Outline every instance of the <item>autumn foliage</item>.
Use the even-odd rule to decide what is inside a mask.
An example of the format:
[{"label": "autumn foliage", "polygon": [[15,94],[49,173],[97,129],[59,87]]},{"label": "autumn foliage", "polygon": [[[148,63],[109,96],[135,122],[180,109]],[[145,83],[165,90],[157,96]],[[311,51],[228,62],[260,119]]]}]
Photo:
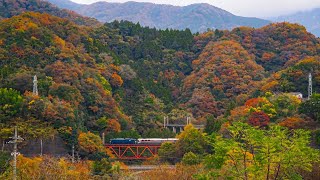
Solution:
[{"label": "autumn foliage", "polygon": [[122,79],[118,74],[114,73],[113,73],[111,77],[111,81],[110,82],[113,86],[118,87],[119,87],[123,84],[123,80]]},{"label": "autumn foliage", "polygon": [[[213,143],[227,141],[222,148],[233,145],[228,142],[239,135],[227,139],[238,122],[246,122],[244,126],[254,132],[268,136],[268,131],[277,125],[291,129],[282,133],[290,132],[294,129],[307,128],[306,124],[312,122],[316,129],[319,118],[318,97],[317,93],[308,102],[295,97],[290,92],[301,92],[306,98],[307,90],[307,75],[310,71],[313,76],[313,91],[319,92],[320,74],[320,41],[298,24],[276,23],[257,29],[246,27],[241,27],[230,30],[212,30],[199,34],[192,34],[189,29],[183,30],[159,30],[126,21],[115,21],[96,27],[81,26],[77,25],[90,23],[74,14],[60,11],[43,1],[5,0],[0,6],[0,16],[7,18],[0,20],[0,140],[5,142],[12,133],[12,128],[16,125],[20,126],[19,134],[29,140],[37,140],[58,133],[65,143],[67,153],[74,146],[80,157],[96,161],[96,174],[110,173],[109,168],[104,169],[105,165],[109,167],[108,155],[113,158],[112,152],[106,151],[99,136],[104,133],[107,140],[118,137],[139,138],[160,138],[175,137],[176,133],[163,127],[163,117],[169,116],[170,123],[185,124],[186,118],[190,118],[194,124],[203,124],[210,118],[205,129],[209,136],[189,125],[178,135],[179,141],[175,144],[166,144],[159,152],[160,161],[179,162],[185,155],[184,164],[202,164],[201,159],[209,154],[217,153],[225,153],[217,162],[223,162],[220,166],[226,175],[238,171],[231,168],[239,164],[244,165],[240,170],[245,173],[253,168],[257,152],[240,151],[244,139],[234,139],[235,149],[210,149]],[[46,157],[28,158],[22,157],[19,165],[21,175],[31,179],[28,175],[44,180],[50,173],[53,179],[87,179],[89,161],[82,165],[72,164],[63,159],[51,159]],[[189,166],[167,171],[167,176],[158,171],[149,172],[147,177],[179,177],[191,178],[191,174],[199,171]],[[36,74],[38,78],[38,96],[32,93],[32,78]],[[69,20],[42,13],[30,12],[20,13],[26,10],[46,12],[68,18]],[[277,169],[273,159],[270,165],[272,170]],[[230,159],[224,162],[225,158],[245,158],[239,161]],[[285,172],[287,167],[281,165],[280,173]],[[296,148],[300,152],[299,157],[308,156]],[[260,142],[254,139],[254,146]],[[260,163],[266,163],[267,159],[263,159]],[[220,158],[216,154],[211,158]],[[114,169],[119,173],[119,167]],[[307,138],[307,131],[303,137]],[[215,139],[209,144],[210,139]],[[274,146],[279,148],[279,143]]]},{"label": "autumn foliage", "polygon": [[301,119],[303,118],[297,117],[289,117],[287,118],[278,124],[281,126],[288,127],[286,128],[293,129],[298,129],[304,127],[305,123],[306,123],[305,120]]},{"label": "autumn foliage", "polygon": [[[228,98],[233,98],[243,93],[247,93],[247,90],[255,86],[255,81],[263,77],[262,72],[263,72],[263,68],[255,62],[244,48],[238,43],[234,41],[222,41],[218,42],[209,42],[208,44],[198,58],[192,62],[193,68],[193,72],[184,79],[184,92],[187,96],[191,92],[195,93],[199,89],[208,89],[207,91],[212,98],[207,98],[207,101],[213,101],[212,104],[218,104],[222,103],[226,109],[226,102]],[[218,109],[210,110],[211,113],[218,115],[224,111],[223,107]],[[209,108],[201,108],[196,110],[199,112],[206,111]],[[193,94],[190,99],[193,100]]]},{"label": "autumn foliage", "polygon": [[63,158],[59,159],[54,158],[45,156],[43,157],[38,157],[30,158],[19,155],[17,161],[18,177],[24,179],[90,179],[91,175],[91,163],[85,161],[74,163],[72,163],[68,160]]},{"label": "autumn foliage", "polygon": [[264,127],[268,125],[270,121],[270,119],[268,115],[266,113],[262,112],[253,112],[250,116],[248,120],[248,123],[253,126]]},{"label": "autumn foliage", "polygon": [[100,152],[104,151],[104,149],[101,138],[98,136],[90,132],[84,133],[83,132],[79,134],[78,139],[79,145],[81,150],[85,151],[83,152],[91,153]]}]

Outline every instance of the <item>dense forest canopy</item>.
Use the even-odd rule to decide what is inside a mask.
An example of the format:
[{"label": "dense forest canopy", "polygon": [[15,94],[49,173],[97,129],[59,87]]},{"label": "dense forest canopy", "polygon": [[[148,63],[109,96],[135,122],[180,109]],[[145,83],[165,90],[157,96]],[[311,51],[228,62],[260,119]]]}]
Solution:
[{"label": "dense forest canopy", "polygon": [[[17,109],[18,117],[28,117],[52,123],[57,129],[65,126],[98,132],[104,131],[97,125],[98,119],[105,118],[109,121],[113,119],[120,124],[122,130],[128,130],[134,127],[141,134],[146,133],[152,129],[158,129],[164,115],[169,114],[173,117],[190,113],[196,121],[204,122],[206,117],[210,115],[217,117],[229,112],[233,107],[240,106],[251,97],[256,97],[267,92],[302,92],[306,97],[307,83],[306,76],[311,71],[314,77],[314,91],[319,91],[319,59],[316,55],[319,51],[318,39],[306,32],[304,28],[294,24],[283,23],[270,25],[260,29],[238,28],[231,31],[209,31],[203,34],[194,35],[187,29],[183,31],[173,30],[161,30],[145,27],[125,21],[108,23],[100,27],[80,27],[70,21],[62,19],[46,14],[28,12],[11,18],[2,20],[1,25],[0,43],[1,53],[1,87],[18,91],[23,98],[22,109],[32,101],[34,102],[32,110],[40,108],[38,112],[29,113]],[[32,78],[35,74],[39,78],[39,97],[32,97]],[[271,42],[266,43],[265,39]]]}]

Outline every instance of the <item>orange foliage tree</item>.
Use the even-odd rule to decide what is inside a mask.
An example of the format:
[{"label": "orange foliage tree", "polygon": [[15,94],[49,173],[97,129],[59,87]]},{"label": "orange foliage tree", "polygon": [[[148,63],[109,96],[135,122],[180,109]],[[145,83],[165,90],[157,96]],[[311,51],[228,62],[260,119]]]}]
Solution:
[{"label": "orange foliage tree", "polygon": [[121,128],[121,126],[119,122],[115,119],[109,119],[107,122],[107,124],[106,131],[111,132],[120,132]]},{"label": "orange foliage tree", "polygon": [[110,82],[113,86],[118,87],[122,86],[123,82],[122,78],[116,73],[113,73],[111,77],[111,78]]},{"label": "orange foliage tree", "polygon": [[287,118],[278,124],[281,126],[288,127],[286,128],[293,129],[297,129],[302,128],[305,124],[306,123],[302,118],[298,117],[289,117]]}]

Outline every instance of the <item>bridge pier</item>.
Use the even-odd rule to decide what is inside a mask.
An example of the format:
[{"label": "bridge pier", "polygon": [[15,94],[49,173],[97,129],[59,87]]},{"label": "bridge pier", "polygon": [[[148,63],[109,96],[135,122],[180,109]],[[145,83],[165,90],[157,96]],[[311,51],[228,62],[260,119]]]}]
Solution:
[{"label": "bridge pier", "polygon": [[[187,123],[186,125],[178,124],[170,124],[169,121],[169,117],[167,116],[165,116],[163,120],[163,127],[166,128],[171,129],[172,127],[172,130],[174,133],[181,132],[183,131],[185,126],[189,124],[192,124],[191,119],[190,117],[187,117]],[[199,129],[203,129],[204,127],[204,125],[194,125],[195,128]]]},{"label": "bridge pier", "polygon": [[176,133],[176,127],[173,126],[173,132]]}]

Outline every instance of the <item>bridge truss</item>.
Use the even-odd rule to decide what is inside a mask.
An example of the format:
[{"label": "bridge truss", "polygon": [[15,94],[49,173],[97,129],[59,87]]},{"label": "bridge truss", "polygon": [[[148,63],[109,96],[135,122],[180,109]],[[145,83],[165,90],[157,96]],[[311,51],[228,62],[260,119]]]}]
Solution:
[{"label": "bridge truss", "polygon": [[109,148],[118,159],[133,160],[144,160],[149,159],[153,157],[158,154],[158,150],[160,147],[160,145],[144,144],[107,144],[106,147]]}]

